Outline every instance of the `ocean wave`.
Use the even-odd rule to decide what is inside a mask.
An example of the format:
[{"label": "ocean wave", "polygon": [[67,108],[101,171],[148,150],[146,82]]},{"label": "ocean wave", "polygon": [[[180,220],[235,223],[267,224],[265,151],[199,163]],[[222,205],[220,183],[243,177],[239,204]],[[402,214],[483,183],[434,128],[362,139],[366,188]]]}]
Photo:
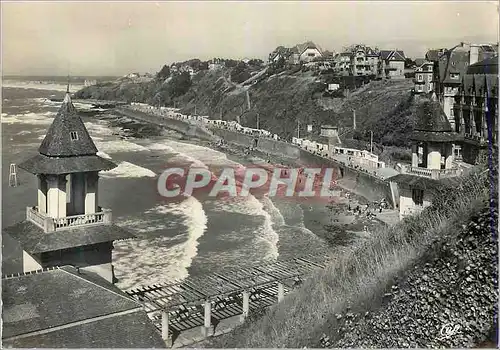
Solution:
[{"label": "ocean wave", "polygon": [[107,153],[132,152],[149,151],[149,149],[145,147],[135,143],[123,140],[112,140],[110,141],[96,142],[96,145],[99,150]]},{"label": "ocean wave", "polygon": [[155,151],[166,151],[169,153],[178,153],[172,147],[165,144],[161,142],[157,142],[159,143],[152,143],[145,146],[146,147],[150,150]]},{"label": "ocean wave", "polygon": [[117,167],[111,170],[107,171],[103,171],[100,173],[103,178],[130,178],[151,177],[156,177],[155,173],[149,169],[142,167],[132,163],[126,162],[120,162]]},{"label": "ocean wave", "polygon": [[111,159],[113,158],[106,153],[101,151],[99,151],[98,150],[97,155],[105,159]]},{"label": "ocean wave", "polygon": [[170,158],[169,157],[168,163],[174,165],[183,167],[184,166],[188,165],[191,167],[198,168],[209,169],[207,165],[201,161],[185,154],[177,154]]},{"label": "ocean wave", "polygon": [[[151,214],[180,217],[182,223],[187,229],[186,234],[181,237],[170,238],[166,237],[161,237],[153,239],[147,239],[116,242],[113,254],[114,258],[115,273],[119,279],[117,286],[123,289],[128,289],[142,285],[147,285],[188,278],[188,270],[197,254],[198,250],[198,240],[206,230],[207,224],[207,219],[201,203],[193,197],[188,197],[182,203],[159,205],[149,210],[144,214]],[[184,240],[176,244],[172,244],[173,240]]]},{"label": "ocean wave", "polygon": [[61,102],[59,102],[53,101],[47,98],[32,98],[28,100],[38,103],[36,104],[39,104],[47,106],[55,106],[59,107],[61,104]]},{"label": "ocean wave", "polygon": [[113,127],[109,126],[107,122],[98,120],[100,121],[92,122],[86,122],[84,123],[90,135],[94,138],[94,135],[98,135],[109,136],[119,133],[121,129],[117,127]]},{"label": "ocean wave", "polygon": [[261,201],[263,205],[263,209],[267,211],[270,215],[272,219],[273,223],[273,225],[281,226],[285,225],[285,220],[283,216],[280,211],[268,197],[262,197]]},{"label": "ocean wave", "polygon": [[2,119],[1,122],[7,124],[15,124],[13,123],[19,124],[42,125],[48,125],[52,123],[53,119],[56,114],[55,112],[51,112],[37,113],[29,112],[29,113],[10,115],[5,115],[7,116],[2,115]]},{"label": "ocean wave", "polygon": [[[58,91],[64,92],[68,89],[66,84],[61,84],[46,82],[48,83],[42,83],[31,81],[27,82],[15,81],[4,80],[2,83],[2,87],[5,88],[31,89],[41,90]],[[74,93],[84,87],[84,85],[76,84],[71,84],[69,88],[70,92]]]},{"label": "ocean wave", "polygon": [[189,155],[190,158],[193,158],[207,165],[215,165],[238,166],[242,165],[238,163],[228,159],[226,154],[222,152],[214,150],[210,148],[202,146],[170,140],[158,144],[156,145],[164,145],[179,153],[183,155]]}]

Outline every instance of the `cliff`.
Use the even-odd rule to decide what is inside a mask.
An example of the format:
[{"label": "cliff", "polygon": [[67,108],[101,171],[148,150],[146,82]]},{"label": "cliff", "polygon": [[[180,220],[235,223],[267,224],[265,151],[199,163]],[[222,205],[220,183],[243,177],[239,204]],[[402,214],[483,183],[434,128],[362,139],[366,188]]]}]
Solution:
[{"label": "cliff", "polygon": [[[232,71],[236,68],[224,68],[217,70],[203,70],[193,75],[188,82],[177,78],[141,80],[129,78],[122,78],[113,83],[101,84],[84,88],[76,93],[76,98],[112,99],[130,102],[140,102],[180,107],[184,113],[195,113],[201,115],[208,115],[214,119],[235,120],[240,119],[242,125],[256,127],[258,118],[259,126],[285,138],[290,138],[296,135],[299,121],[302,136],[307,135],[306,124],[312,124],[314,129],[313,134],[318,134],[321,124],[338,125],[345,140],[353,139],[355,143],[361,147],[366,146],[370,140],[369,130],[373,130],[374,142],[379,144],[375,151],[382,152],[384,146],[408,147],[408,138],[414,123],[412,115],[413,99],[411,92],[412,82],[408,80],[392,81],[372,81],[345,97],[333,97],[325,93],[324,78],[313,72],[294,69],[284,70],[277,74],[265,68],[259,71],[255,70],[252,78],[240,85],[231,81]],[[357,131],[352,130],[352,109],[356,110]],[[248,109],[247,93],[250,101],[250,109]]]}]

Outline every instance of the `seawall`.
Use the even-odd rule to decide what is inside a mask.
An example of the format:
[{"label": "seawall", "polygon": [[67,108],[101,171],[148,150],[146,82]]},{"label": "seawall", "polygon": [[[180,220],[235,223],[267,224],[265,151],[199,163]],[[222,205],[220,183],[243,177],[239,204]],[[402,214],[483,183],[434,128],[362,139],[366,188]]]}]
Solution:
[{"label": "seawall", "polygon": [[123,107],[117,107],[116,111],[127,117],[152,123],[166,127],[187,136],[207,140],[214,140],[222,138],[230,144],[234,144],[245,147],[253,147],[261,152],[283,157],[289,158],[305,166],[315,166],[319,167],[327,165],[333,168],[337,169],[337,179],[339,185],[347,190],[362,196],[371,201],[377,201],[384,198],[395,206],[399,198],[396,187],[388,181],[376,177],[359,170],[348,167],[335,160],[322,157],[311,153],[295,145],[281,141],[275,140],[268,138],[260,138],[226,129],[212,128],[208,131],[198,126],[182,120],[161,117],[143,112]]},{"label": "seawall", "polygon": [[371,201],[378,201],[384,198],[390,203],[394,205],[398,202],[393,197],[393,193],[391,192],[391,186],[390,182],[371,175],[363,171],[348,167],[337,161],[332,159],[328,159],[311,153],[300,148],[300,160],[302,164],[309,166],[323,166],[327,165],[337,169],[337,181],[340,186],[365,198]]},{"label": "seawall", "polygon": [[171,118],[163,118],[159,116],[150,114],[135,110],[125,107],[119,107],[114,109],[115,111],[127,117],[138,120],[144,121],[158,125],[162,126],[175,131],[187,136],[207,140],[213,140],[217,138],[213,134],[206,130],[196,125],[185,122],[184,121]]}]

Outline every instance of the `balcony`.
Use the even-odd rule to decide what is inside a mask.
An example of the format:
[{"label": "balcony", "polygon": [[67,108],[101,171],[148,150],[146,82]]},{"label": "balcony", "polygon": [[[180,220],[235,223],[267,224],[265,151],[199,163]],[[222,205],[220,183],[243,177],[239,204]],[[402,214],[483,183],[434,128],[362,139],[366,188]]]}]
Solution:
[{"label": "balcony", "polygon": [[462,170],[458,168],[446,169],[430,169],[418,167],[413,167],[408,165],[401,167],[401,173],[404,174],[416,175],[419,176],[438,180],[444,178],[458,176],[462,174]]},{"label": "balcony", "polygon": [[59,218],[53,218],[44,213],[39,212],[38,207],[27,207],[26,214],[26,219],[41,228],[46,233],[68,229],[71,229],[85,226],[98,225],[110,225],[112,222],[112,211],[109,209],[104,209],[99,206],[99,212],[95,213],[70,216]]}]

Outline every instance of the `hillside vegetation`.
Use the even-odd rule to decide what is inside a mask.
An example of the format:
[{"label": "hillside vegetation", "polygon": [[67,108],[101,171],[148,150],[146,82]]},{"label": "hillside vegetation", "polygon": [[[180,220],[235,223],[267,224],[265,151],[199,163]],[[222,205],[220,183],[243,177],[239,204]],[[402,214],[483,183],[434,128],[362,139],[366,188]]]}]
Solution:
[{"label": "hillside vegetation", "polygon": [[[411,93],[412,82],[408,80],[396,81],[372,81],[345,97],[341,91],[335,98],[325,92],[326,85],[321,81],[321,76],[314,72],[295,68],[276,70],[272,68],[254,67],[247,72],[239,64],[234,67],[215,70],[201,70],[190,78],[188,73],[172,74],[164,80],[164,76],[171,73],[164,67],[156,79],[143,79],[121,78],[115,82],[88,87],[81,90],[76,94],[78,98],[88,98],[140,102],[180,107],[183,112],[209,116],[214,119],[235,120],[239,118],[242,125],[256,127],[259,118],[259,126],[288,139],[297,134],[297,126],[299,122],[302,137],[306,135],[306,124],[312,124],[314,129],[313,134],[319,134],[319,125],[326,124],[338,125],[345,139],[350,139],[365,146],[370,139],[369,130],[373,130],[374,142],[378,144],[375,150],[380,154],[386,146],[408,147],[408,137],[414,124],[412,109],[414,105]],[[357,131],[352,131],[353,115],[352,109],[356,110]],[[250,109],[248,109],[247,92],[250,100]],[[238,83],[249,77],[248,83]]]},{"label": "hillside vegetation", "polygon": [[[370,239],[337,256],[327,268],[316,273],[297,290],[286,296],[284,300],[230,333],[214,339],[203,346],[232,348],[295,347],[417,347],[471,347],[489,338],[495,329],[495,313],[497,302],[497,260],[498,256],[497,235],[498,218],[496,189],[492,189],[496,201],[490,202],[491,192],[488,174],[483,171],[461,179],[455,191],[443,191],[429,208],[420,215],[411,217],[392,227],[376,231]],[[455,336],[442,338],[440,331],[445,324],[459,329]]]}]

